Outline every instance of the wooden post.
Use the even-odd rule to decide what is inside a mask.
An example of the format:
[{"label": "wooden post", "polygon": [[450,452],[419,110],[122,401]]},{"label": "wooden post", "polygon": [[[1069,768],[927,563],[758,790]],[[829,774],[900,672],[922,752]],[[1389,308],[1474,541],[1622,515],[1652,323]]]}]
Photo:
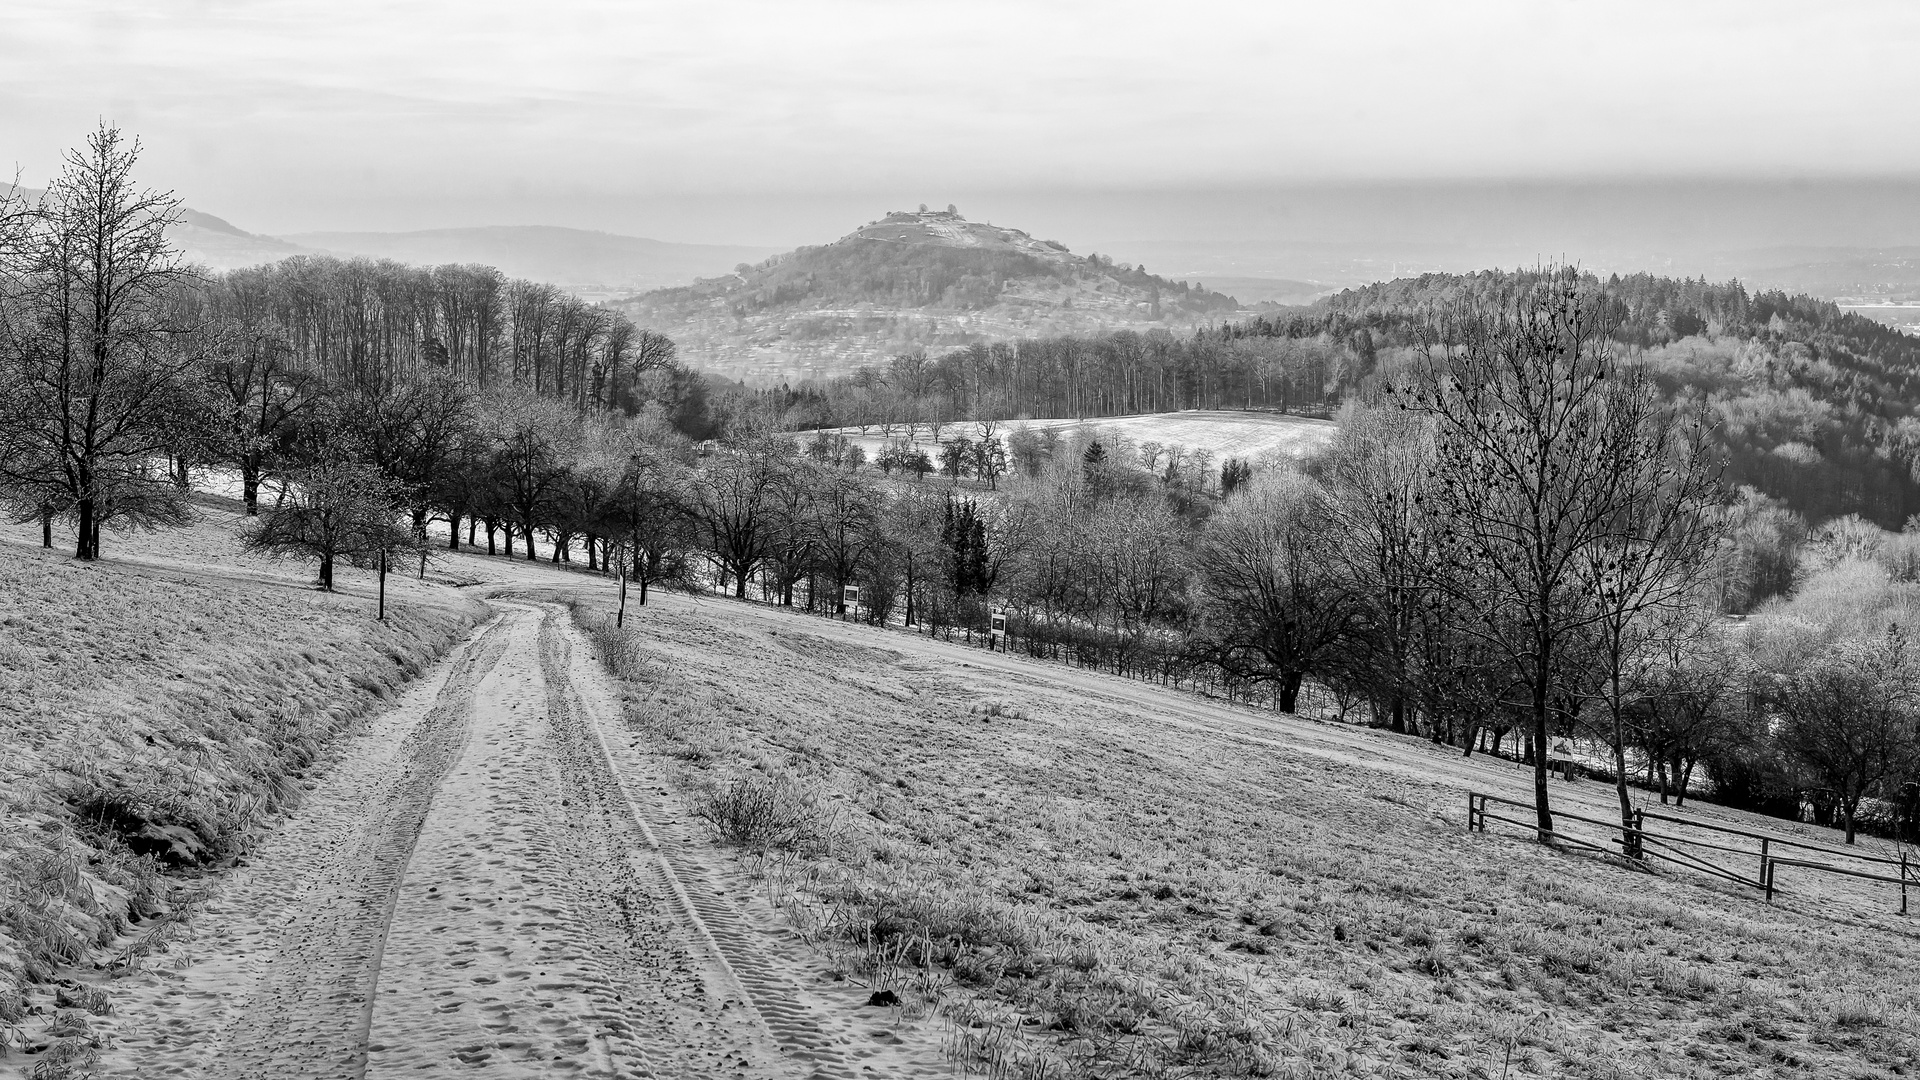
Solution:
[{"label": "wooden post", "polygon": [[383,546],[380,552],[378,582],[378,620],[384,622],[385,581],[387,572],[387,553]]},{"label": "wooden post", "polygon": [[1763,836],[1760,840],[1760,869],[1761,881],[1765,879],[1768,871],[1770,843],[1769,838]]},{"label": "wooden post", "polygon": [[624,556],[620,559],[619,592],[619,603],[616,618],[616,628],[622,628],[624,623],[624,610],[626,605],[627,589],[627,577],[625,573],[625,561]]},{"label": "wooden post", "polygon": [[1904,915],[1908,914],[1908,870],[1909,854],[1903,847],[1901,854],[1901,903],[1900,914]]}]

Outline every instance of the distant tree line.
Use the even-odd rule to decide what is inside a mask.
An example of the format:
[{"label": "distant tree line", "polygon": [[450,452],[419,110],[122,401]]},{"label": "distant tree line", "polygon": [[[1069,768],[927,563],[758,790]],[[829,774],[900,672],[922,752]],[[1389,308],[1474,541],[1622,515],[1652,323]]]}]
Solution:
[{"label": "distant tree line", "polygon": [[609,408],[631,413],[657,402],[671,414],[687,417],[698,409],[686,399],[698,382],[675,364],[675,343],[659,333],[639,328],[624,314],[575,299],[550,285],[505,277],[493,267],[470,265],[413,267],[385,260],[298,256],[269,265],[226,272],[213,278],[203,293],[209,315],[279,354],[275,362],[362,392],[377,392],[411,378],[442,372],[477,387],[522,386],[580,408]]}]

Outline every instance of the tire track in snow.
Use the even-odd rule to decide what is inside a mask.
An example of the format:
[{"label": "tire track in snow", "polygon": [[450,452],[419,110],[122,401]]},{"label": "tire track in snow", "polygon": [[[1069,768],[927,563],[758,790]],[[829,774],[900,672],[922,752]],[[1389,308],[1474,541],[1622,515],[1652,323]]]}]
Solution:
[{"label": "tire track in snow", "polygon": [[631,831],[630,862],[676,900],[682,917],[704,943],[720,977],[772,1037],[785,1056],[811,1068],[808,1077],[854,1078],[856,1071],[800,999],[795,987],[778,975],[775,967],[756,946],[756,934],[730,905],[698,879],[676,870],[669,852],[643,810],[622,781],[595,714],[573,679],[573,633],[560,628],[561,611],[551,608],[543,626],[542,649],[553,718],[564,719],[591,753],[584,755],[590,776],[586,782],[600,790],[624,815]]},{"label": "tire track in snow", "polygon": [[404,736],[393,759],[376,770],[329,778],[328,798],[312,801],[296,828],[319,846],[306,853],[311,874],[291,902],[268,964],[221,1040],[221,1049],[207,1074],[220,1080],[256,1080],[263,1077],[358,1078],[364,1075],[370,1008],[391,910],[408,860],[437,786],[461,749],[475,687],[503,649],[500,618],[488,622],[463,646],[432,705]]}]

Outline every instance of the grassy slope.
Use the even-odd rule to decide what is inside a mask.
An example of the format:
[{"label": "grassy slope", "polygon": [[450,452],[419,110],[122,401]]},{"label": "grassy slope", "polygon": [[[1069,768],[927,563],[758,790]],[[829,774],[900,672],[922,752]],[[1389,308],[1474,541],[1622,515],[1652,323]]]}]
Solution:
[{"label": "grassy slope", "polygon": [[[1633,1076],[1892,1076],[1920,1069],[1920,937],[1878,895],[1838,903],[1812,894],[1771,906],[1692,873],[1645,875],[1462,827],[1462,785],[1520,794],[1521,770],[1388,736],[1277,721],[1131,682],[736,604],[674,598],[634,613],[613,665],[629,674],[627,717],[692,766],[691,782],[725,786],[728,777],[790,776],[844,816],[835,851],[779,878],[804,883],[789,908],[802,930],[859,942],[866,954],[930,952],[950,977],[988,1003],[965,1031],[1066,1057],[1097,1055],[1129,1075]],[[1570,785],[1563,794],[1606,805],[1599,785]]]},{"label": "grassy slope", "polygon": [[210,509],[194,527],[151,536],[107,536],[105,561],[89,566],[38,548],[33,530],[0,526],[0,864],[10,888],[0,895],[0,1036],[20,1006],[15,990],[24,974],[41,978],[126,929],[127,916],[164,912],[175,883],[155,870],[215,864],[238,853],[266,817],[296,801],[300,777],[332,736],[378,704],[463,634],[480,609],[444,587],[395,581],[386,625],[375,622],[366,576],[346,571],[343,594],[326,595],[309,588],[310,569],[241,556],[233,540],[234,514]]}]

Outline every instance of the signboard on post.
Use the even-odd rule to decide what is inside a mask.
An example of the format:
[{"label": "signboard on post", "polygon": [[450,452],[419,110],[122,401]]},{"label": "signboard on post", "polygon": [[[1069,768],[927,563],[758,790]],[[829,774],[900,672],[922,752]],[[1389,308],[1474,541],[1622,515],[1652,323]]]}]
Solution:
[{"label": "signboard on post", "polygon": [[861,589],[859,585],[843,585],[842,606],[842,613],[855,613],[861,602]]},{"label": "signboard on post", "polygon": [[1008,613],[1004,611],[996,611],[991,614],[990,621],[990,649],[999,649],[1003,647],[1007,632],[1008,618]]}]

